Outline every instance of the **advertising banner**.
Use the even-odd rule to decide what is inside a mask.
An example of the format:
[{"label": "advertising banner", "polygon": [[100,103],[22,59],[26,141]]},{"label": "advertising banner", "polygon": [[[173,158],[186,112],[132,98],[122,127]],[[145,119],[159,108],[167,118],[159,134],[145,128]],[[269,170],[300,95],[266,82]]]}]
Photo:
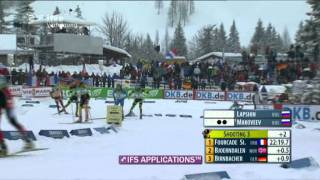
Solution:
[{"label": "advertising banner", "polygon": [[225,100],[232,101],[252,101],[252,98],[254,94],[253,92],[228,92],[226,93],[227,99]]},{"label": "advertising banner", "polygon": [[9,90],[13,96],[22,96],[22,86],[9,86]]},{"label": "advertising banner", "polygon": [[292,114],[292,118],[293,120],[308,121],[319,121],[320,123],[320,105],[285,105],[284,103],[283,108],[286,109],[290,110]]},{"label": "advertising banner", "polygon": [[198,91],[199,90],[195,91],[195,100],[206,100],[221,101],[225,100],[225,93],[221,91],[210,91],[200,90]]},{"label": "advertising banner", "polygon": [[182,99],[191,100],[193,99],[193,95],[194,95],[192,90],[164,90],[164,99]]},{"label": "advertising banner", "polygon": [[[89,88],[89,93],[91,98],[95,98],[102,99],[109,97],[107,98],[112,98],[113,90],[114,89],[108,88]],[[146,99],[162,99],[163,97],[163,90],[157,89],[145,89],[145,93],[144,94]],[[66,89],[63,90],[64,97],[70,97],[70,90]],[[128,94],[132,94],[130,93],[135,89],[131,88],[128,88],[130,89],[127,89]]]},{"label": "advertising banner", "polygon": [[40,88],[23,88],[22,91],[22,96],[25,97],[49,97],[50,95],[50,91],[51,93],[52,89],[51,87],[42,87]]}]

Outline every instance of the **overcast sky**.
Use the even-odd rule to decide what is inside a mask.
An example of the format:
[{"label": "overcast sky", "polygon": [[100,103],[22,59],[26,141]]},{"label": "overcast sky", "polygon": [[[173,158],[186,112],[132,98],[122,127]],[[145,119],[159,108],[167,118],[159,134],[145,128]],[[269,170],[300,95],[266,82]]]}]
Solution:
[{"label": "overcast sky", "polygon": [[[288,28],[292,41],[300,21],[308,18],[306,12],[310,11],[309,5],[304,1],[256,1],[195,1],[196,12],[192,17],[190,22],[185,28],[185,34],[188,41],[203,26],[209,24],[219,24],[223,22],[228,32],[233,19],[235,20],[240,36],[241,45],[248,45],[253,34],[256,25],[259,18],[263,20],[265,26],[270,22],[276,27],[277,31],[282,33],[285,27]],[[75,9],[78,4],[82,11],[83,17],[88,20],[101,24],[104,13],[115,11],[121,13],[127,20],[131,31],[144,34],[149,33],[154,40],[156,30],[158,30],[162,41],[166,27],[166,13],[170,2],[165,0],[163,12],[158,16],[154,7],[154,1],[35,1],[33,5],[36,15],[51,15],[57,5],[62,12],[67,13],[69,8]],[[173,29],[169,29],[172,38],[173,33]]]}]

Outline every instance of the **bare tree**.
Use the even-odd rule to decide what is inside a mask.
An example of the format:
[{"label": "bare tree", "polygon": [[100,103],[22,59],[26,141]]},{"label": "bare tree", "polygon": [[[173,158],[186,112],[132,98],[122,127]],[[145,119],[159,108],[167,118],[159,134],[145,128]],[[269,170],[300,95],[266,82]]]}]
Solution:
[{"label": "bare tree", "polygon": [[195,5],[193,0],[189,0],[188,2],[189,12],[190,15],[194,14],[195,10]]},{"label": "bare tree", "polygon": [[168,12],[168,25],[171,27],[173,27],[179,23],[182,23],[183,27],[184,26],[188,23],[190,18],[195,12],[195,8],[194,1],[192,0],[171,0]]},{"label": "bare tree", "polygon": [[163,9],[163,0],[155,0],[155,7],[157,10],[157,11],[158,16],[161,12],[162,7]]},{"label": "bare tree", "polygon": [[113,12],[110,16],[107,12],[105,15],[102,20],[103,20],[103,22],[102,26],[99,27],[100,32],[103,34],[106,40],[110,45],[122,48],[125,46],[124,41],[125,43],[124,39],[126,38],[126,34],[128,33],[128,24],[127,22],[122,15],[116,12]]},{"label": "bare tree", "polygon": [[178,1],[172,0],[171,0],[170,5],[168,11],[168,16],[167,14],[168,20],[168,24],[170,27],[174,27],[176,24],[178,20]]}]

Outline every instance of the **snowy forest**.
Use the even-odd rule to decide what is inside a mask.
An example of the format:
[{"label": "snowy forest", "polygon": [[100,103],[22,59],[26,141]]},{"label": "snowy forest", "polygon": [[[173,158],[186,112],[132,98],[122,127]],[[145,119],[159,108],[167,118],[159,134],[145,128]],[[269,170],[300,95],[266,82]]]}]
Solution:
[{"label": "snowy forest", "polygon": [[[272,49],[280,53],[286,53],[289,49],[291,44],[301,47],[308,55],[314,59],[318,59],[319,55],[320,27],[320,2],[317,0],[306,0],[311,7],[312,11],[308,13],[309,18],[301,22],[293,40],[290,37],[288,29],[281,30],[277,29],[271,22],[263,22],[261,18],[258,21],[251,39],[251,43],[246,47],[241,45],[236,20],[233,20],[231,27],[225,27],[223,22],[217,22],[200,27],[197,33],[190,39],[186,39],[184,27],[188,26],[192,17],[198,10],[195,1],[191,0],[177,1],[171,0],[169,3],[169,8],[165,9],[163,0],[154,0],[155,8],[154,13],[167,18],[167,25],[160,30],[165,32],[164,37],[159,37],[159,30],[155,28],[156,35],[152,38],[148,32],[141,32],[137,33],[132,30],[124,16],[116,10],[112,12],[106,12],[102,18],[102,23],[98,27],[98,31],[103,37],[107,44],[127,50],[132,56],[133,61],[144,60],[142,61],[160,60],[164,58],[164,54],[174,48],[177,52],[176,56],[184,56],[191,60],[210,52],[216,51],[223,52],[237,52],[248,51],[252,53],[266,55],[266,49]],[[39,29],[28,26],[28,22],[37,17],[32,6],[33,0],[29,1],[0,1],[0,33],[18,33],[22,32],[34,34],[41,33]],[[75,4],[74,10],[79,18],[87,18],[82,16],[81,8]],[[60,13],[59,7],[51,7],[52,14],[55,15]],[[14,16],[13,20],[8,20],[10,16]]]}]

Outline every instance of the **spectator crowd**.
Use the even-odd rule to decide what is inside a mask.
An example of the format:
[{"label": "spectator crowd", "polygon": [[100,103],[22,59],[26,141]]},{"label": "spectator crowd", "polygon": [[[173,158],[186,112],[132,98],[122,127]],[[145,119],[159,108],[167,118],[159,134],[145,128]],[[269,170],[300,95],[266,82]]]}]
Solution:
[{"label": "spectator crowd", "polygon": [[119,74],[89,74],[85,72],[47,72],[46,69],[40,67],[38,70],[24,71],[21,69],[11,69],[10,79],[13,85],[44,86],[48,86],[53,85],[60,81],[71,81],[74,79],[81,79],[87,81],[88,84],[95,87],[114,87],[116,79],[125,79],[138,84],[143,87],[148,86],[155,88],[163,87],[173,89],[208,89],[219,87],[223,90],[227,88],[234,91],[236,82],[245,82],[252,81],[261,84],[283,84],[290,83],[299,79],[311,79],[316,76],[317,66],[316,62],[312,62],[296,47],[291,47],[287,54],[289,55],[284,59],[277,59],[276,53],[271,50],[267,50],[266,54],[266,63],[259,65],[255,63],[255,56],[244,52],[242,54],[242,61],[237,64],[232,64],[221,59],[213,62],[178,62],[164,61],[162,62],[154,61],[147,63],[138,62],[134,65],[130,63],[123,66]]}]

